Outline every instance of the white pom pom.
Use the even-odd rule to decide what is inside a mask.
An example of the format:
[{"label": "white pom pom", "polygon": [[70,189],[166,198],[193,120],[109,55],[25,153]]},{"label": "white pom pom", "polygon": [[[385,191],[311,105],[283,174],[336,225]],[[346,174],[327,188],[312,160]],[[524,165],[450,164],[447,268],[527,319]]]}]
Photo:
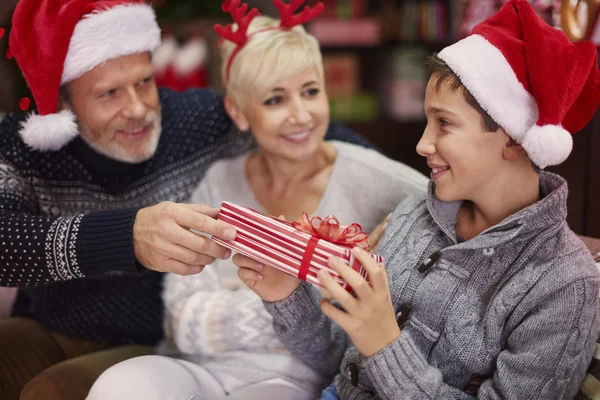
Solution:
[{"label": "white pom pom", "polygon": [[64,110],[59,113],[42,116],[34,114],[30,115],[27,120],[21,123],[20,135],[25,143],[35,150],[48,151],[54,151],[58,150],[64,146],[78,135],[78,128],[75,119],[75,115],[70,111]]},{"label": "white pom pom", "polygon": [[556,165],[561,163],[567,159],[572,149],[573,143],[571,134],[559,125],[549,125],[541,126],[535,125],[527,132],[521,144],[528,154],[530,158],[538,167],[543,168],[552,165]]}]

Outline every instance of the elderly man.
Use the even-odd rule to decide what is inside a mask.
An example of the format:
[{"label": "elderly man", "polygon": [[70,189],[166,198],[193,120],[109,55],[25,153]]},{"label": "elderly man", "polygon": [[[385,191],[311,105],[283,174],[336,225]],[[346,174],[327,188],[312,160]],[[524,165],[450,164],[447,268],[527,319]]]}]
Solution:
[{"label": "elderly man", "polygon": [[[181,94],[156,89],[150,55],[160,42],[160,33],[152,8],[137,0],[20,0],[15,11],[9,45],[34,95],[39,112],[26,118],[14,115],[6,117],[0,125],[0,286],[21,286],[13,317],[0,321],[0,391],[5,399],[83,399],[95,378],[107,367],[124,359],[151,351],[151,347],[122,346],[127,344],[154,345],[162,338],[161,271],[195,274],[214,259],[229,257],[229,252],[206,237],[190,233],[190,228],[223,237],[235,237],[233,228],[214,219],[218,211],[201,205],[177,204],[185,200],[214,160],[244,152],[252,145],[248,137],[236,131],[223,109],[221,96],[211,91],[191,91]],[[362,143],[361,139],[333,124],[328,137]]]}]

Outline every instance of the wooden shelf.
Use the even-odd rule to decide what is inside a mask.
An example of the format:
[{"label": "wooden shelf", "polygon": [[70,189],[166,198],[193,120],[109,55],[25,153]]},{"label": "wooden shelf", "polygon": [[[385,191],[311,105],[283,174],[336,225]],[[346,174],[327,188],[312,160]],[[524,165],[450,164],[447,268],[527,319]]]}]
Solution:
[{"label": "wooden shelf", "polygon": [[403,46],[423,46],[430,47],[433,51],[440,50],[454,43],[454,41],[447,40],[441,41],[413,40],[398,40],[396,41],[384,42],[377,45],[362,45],[358,44],[338,45],[321,45],[321,50],[324,52],[342,52],[346,51],[355,52],[363,52],[367,51],[382,52],[390,51]]}]

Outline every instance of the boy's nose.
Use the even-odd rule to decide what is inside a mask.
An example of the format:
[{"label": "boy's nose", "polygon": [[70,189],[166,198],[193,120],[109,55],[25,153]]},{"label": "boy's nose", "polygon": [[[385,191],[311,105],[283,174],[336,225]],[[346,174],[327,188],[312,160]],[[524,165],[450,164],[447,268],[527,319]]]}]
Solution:
[{"label": "boy's nose", "polygon": [[436,150],[434,142],[428,138],[426,134],[424,133],[417,145],[416,148],[417,153],[422,156],[425,157],[435,154]]}]

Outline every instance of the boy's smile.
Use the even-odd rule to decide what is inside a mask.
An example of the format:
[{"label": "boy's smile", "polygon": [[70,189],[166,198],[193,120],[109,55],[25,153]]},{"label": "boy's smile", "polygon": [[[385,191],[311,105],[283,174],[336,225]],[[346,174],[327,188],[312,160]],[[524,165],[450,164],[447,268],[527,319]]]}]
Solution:
[{"label": "boy's smile", "polygon": [[428,163],[428,165],[431,169],[432,170],[430,175],[432,180],[434,180],[434,181],[442,176],[448,171],[451,170],[449,166],[440,165],[438,164]]}]

